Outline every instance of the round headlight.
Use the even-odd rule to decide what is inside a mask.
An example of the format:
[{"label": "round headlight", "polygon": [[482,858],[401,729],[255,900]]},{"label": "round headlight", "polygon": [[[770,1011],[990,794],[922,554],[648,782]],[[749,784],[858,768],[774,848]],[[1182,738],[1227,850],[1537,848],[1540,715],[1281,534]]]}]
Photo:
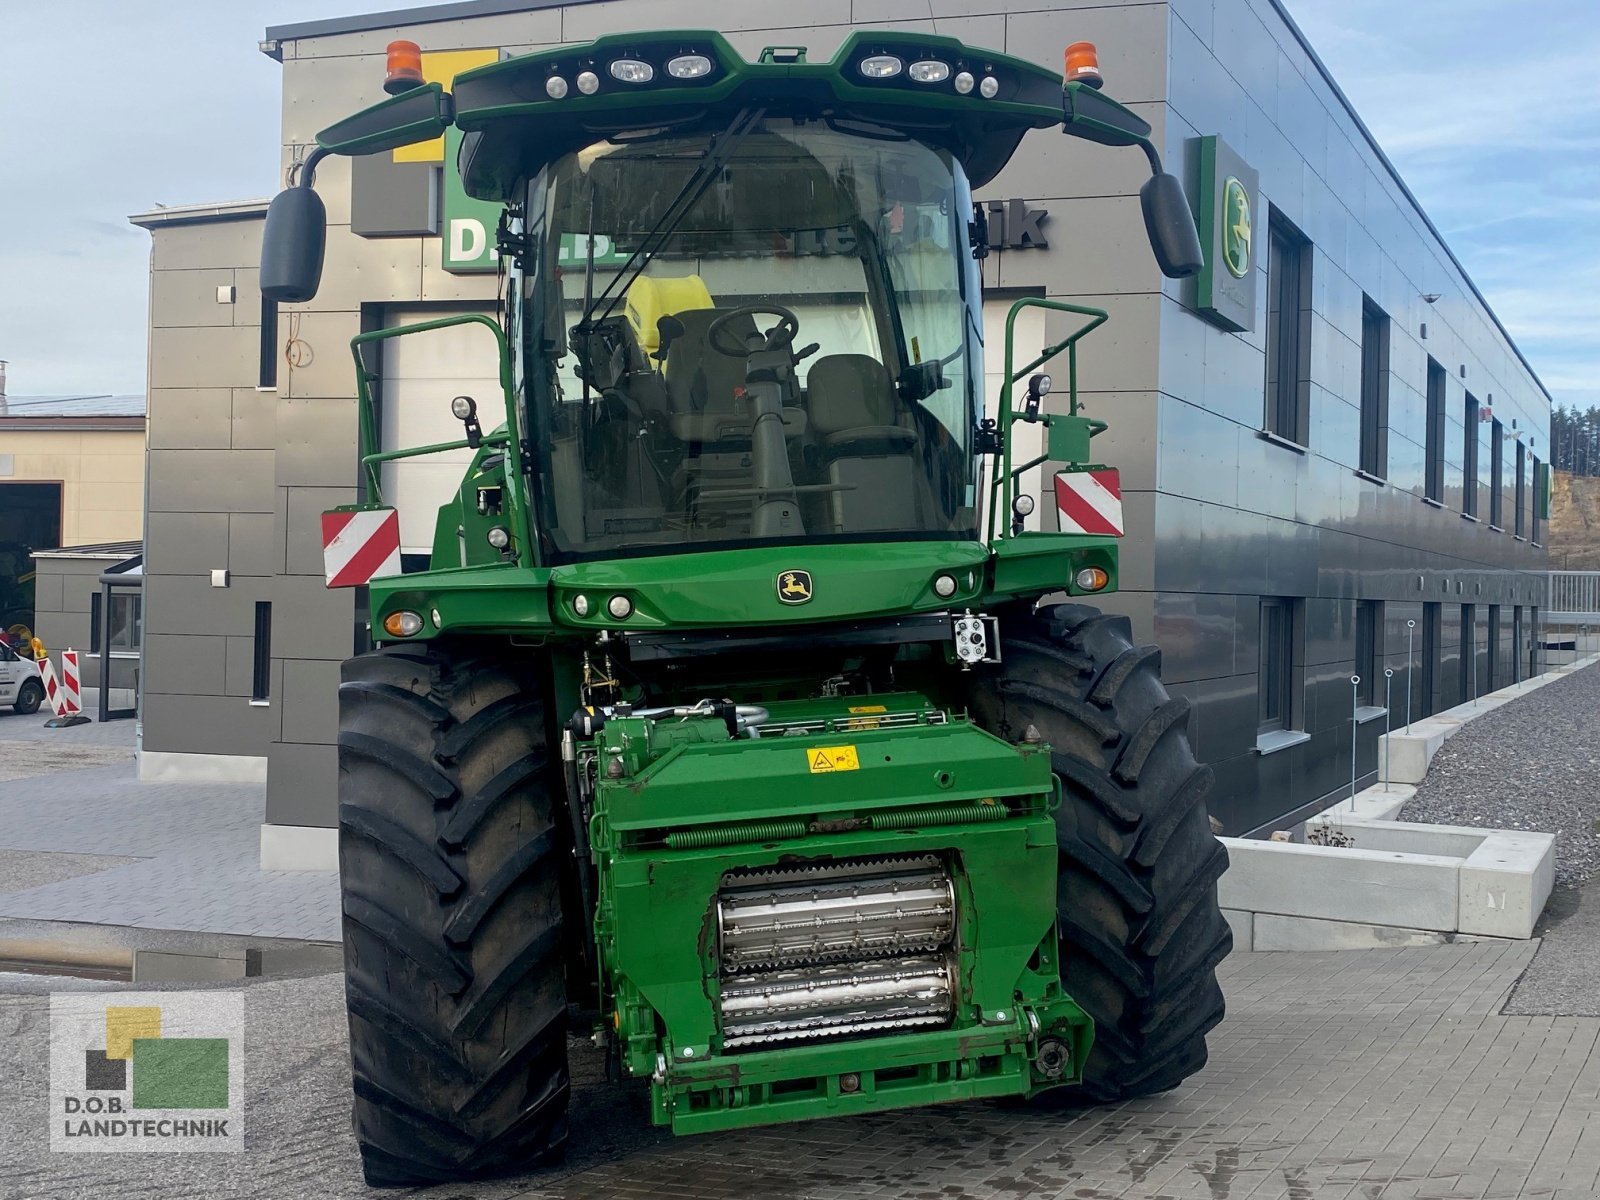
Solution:
[{"label": "round headlight", "polygon": [[508,531],[503,527],[496,526],[488,530],[486,536],[488,543],[497,550],[505,550],[511,541]]},{"label": "round headlight", "polygon": [[613,78],[625,83],[638,84],[650,82],[654,76],[654,67],[649,63],[638,59],[625,58],[612,61],[608,69]]},{"label": "round headlight", "polygon": [[993,75],[983,77],[979,85],[979,94],[986,99],[992,99],[997,95],[999,88],[999,82]]},{"label": "round headlight", "polygon": [[402,610],[392,613],[383,620],[383,628],[390,635],[396,637],[406,637],[413,636],[421,631],[423,627],[422,617],[414,612]]},{"label": "round headlight", "polygon": [[943,599],[948,599],[956,593],[958,585],[956,580],[951,574],[939,574],[933,581],[932,587],[936,595]]},{"label": "round headlight", "polygon": [[1024,518],[1032,514],[1036,505],[1035,498],[1031,493],[1021,492],[1013,500],[1013,510],[1015,515]]},{"label": "round headlight", "polygon": [[470,420],[475,414],[476,410],[475,401],[469,396],[457,396],[451,402],[451,412],[456,419],[463,421]]},{"label": "round headlight", "polygon": [[712,68],[711,59],[704,55],[695,54],[675,57],[667,62],[667,72],[671,77],[682,80],[700,78],[709,74]]},{"label": "round headlight", "polygon": [[552,75],[546,80],[545,90],[550,98],[559,100],[568,94],[568,85],[565,79],[558,75]]},{"label": "round headlight", "polygon": [[1080,589],[1092,592],[1104,589],[1109,584],[1109,577],[1106,571],[1098,567],[1086,567],[1076,573],[1075,582]]},{"label": "round headlight", "polygon": [[933,83],[942,82],[950,77],[951,71],[949,64],[936,60],[921,60],[911,64],[908,70],[909,77],[914,81],[920,83]]},{"label": "round headlight", "polygon": [[607,611],[614,618],[618,620],[624,620],[633,613],[633,604],[627,596],[619,594],[611,597],[607,603]]},{"label": "round headlight", "polygon": [[962,71],[956,74],[953,83],[955,90],[962,95],[969,94],[975,86],[975,80],[972,74],[966,71]]},{"label": "round headlight", "polygon": [[573,599],[572,604],[574,612],[581,617],[587,617],[591,610],[591,602],[587,595],[579,594]]},{"label": "round headlight", "polygon": [[593,95],[599,88],[599,78],[594,72],[585,70],[576,77],[576,83],[580,92],[585,95]]},{"label": "round headlight", "polygon": [[1053,381],[1050,375],[1046,373],[1035,374],[1030,380],[1029,389],[1036,397],[1051,394]]},{"label": "round headlight", "polygon": [[892,78],[900,74],[904,65],[901,59],[892,55],[875,55],[863,59],[857,68],[863,77],[871,79],[885,79]]}]

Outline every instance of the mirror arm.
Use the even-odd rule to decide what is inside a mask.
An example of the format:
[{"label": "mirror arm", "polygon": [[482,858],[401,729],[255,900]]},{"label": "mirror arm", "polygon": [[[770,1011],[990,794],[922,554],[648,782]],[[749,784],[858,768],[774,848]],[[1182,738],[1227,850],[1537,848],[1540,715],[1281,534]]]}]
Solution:
[{"label": "mirror arm", "polygon": [[324,158],[328,157],[331,152],[319,145],[314,147],[309,155],[299,164],[296,185],[309,188],[314,188],[314,180],[316,168]]},{"label": "mirror arm", "polygon": [[1137,143],[1144,152],[1151,167],[1152,175],[1160,175],[1163,171],[1163,165],[1159,153],[1151,142],[1147,139],[1142,139]]}]

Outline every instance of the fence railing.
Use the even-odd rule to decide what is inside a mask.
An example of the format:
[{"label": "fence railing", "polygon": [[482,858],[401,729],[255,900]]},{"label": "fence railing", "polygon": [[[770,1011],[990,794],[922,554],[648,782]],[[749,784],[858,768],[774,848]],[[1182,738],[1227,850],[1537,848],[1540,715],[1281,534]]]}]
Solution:
[{"label": "fence railing", "polygon": [[1563,623],[1585,620],[1600,623],[1600,571],[1555,571],[1549,573],[1550,592],[1546,612],[1546,620]]}]

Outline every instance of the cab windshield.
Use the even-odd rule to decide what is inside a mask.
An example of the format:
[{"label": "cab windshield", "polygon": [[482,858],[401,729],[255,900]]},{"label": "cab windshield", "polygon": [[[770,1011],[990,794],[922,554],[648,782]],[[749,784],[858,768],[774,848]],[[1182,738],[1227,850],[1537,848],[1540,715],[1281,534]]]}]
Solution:
[{"label": "cab windshield", "polygon": [[524,386],[539,468],[540,522],[549,561],[792,542],[974,538],[976,534],[973,424],[982,345],[976,269],[967,247],[968,188],[952,156],[887,129],[742,115],[733,125],[694,132],[648,131],[601,141],[553,163],[530,183],[526,223],[530,252],[518,295]]}]

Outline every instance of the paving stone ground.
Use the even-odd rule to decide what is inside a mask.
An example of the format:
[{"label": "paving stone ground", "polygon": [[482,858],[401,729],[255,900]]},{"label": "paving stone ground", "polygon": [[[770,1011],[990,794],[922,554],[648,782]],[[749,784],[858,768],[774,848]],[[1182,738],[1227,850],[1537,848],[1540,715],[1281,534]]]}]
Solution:
[{"label": "paving stone ground", "polygon": [[691,1197],[700,1200],[852,1200],[864,1196],[918,1200],[1431,1200],[1592,1200],[1600,1191],[1600,1019],[1499,1015],[1503,1000],[1532,955],[1531,943],[1479,943],[1332,954],[1241,954],[1221,967],[1230,1012],[1211,1038],[1211,1064],[1172,1093],[1114,1107],[1065,1113],[991,1103],[958,1105],[677,1140],[647,1126],[641,1087],[603,1084],[596,1052],[574,1039],[573,1141],[564,1166],[517,1179],[396,1193],[369,1192],[360,1181],[349,1123],[346,1045],[339,975],[264,982],[247,986],[247,1150],[241,1155],[52,1156],[45,1149],[45,991],[59,983],[0,975],[0,1078],[17,1081],[0,1090],[0,1199],[73,1200],[86,1195],[292,1199],[420,1195],[435,1200],[621,1200],[628,1197]]},{"label": "paving stone ground", "polygon": [[133,720],[46,731],[38,715],[0,717],[0,917],[313,940],[339,938],[337,873],[331,872],[266,872],[259,870],[259,832],[264,810],[264,788],[256,785],[140,783],[135,776]]}]

